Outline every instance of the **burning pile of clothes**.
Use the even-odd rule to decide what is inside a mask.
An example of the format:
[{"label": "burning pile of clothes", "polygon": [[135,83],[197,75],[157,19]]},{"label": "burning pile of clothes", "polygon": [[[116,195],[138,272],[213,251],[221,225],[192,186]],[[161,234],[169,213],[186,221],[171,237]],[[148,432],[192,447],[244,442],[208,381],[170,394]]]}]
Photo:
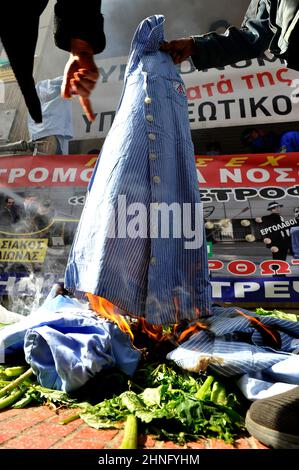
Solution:
[{"label": "burning pile of clothes", "polygon": [[269,315],[260,315],[241,309],[213,306],[213,315],[194,322],[183,322],[164,328],[160,325],[149,324],[143,319],[126,318],[119,314],[117,308],[104,299],[91,296],[88,301],[82,302],[71,296],[61,287],[54,286],[42,306],[27,317],[0,330],[0,343],[4,361],[9,361],[17,354],[23,353],[26,361],[32,368],[40,384],[53,389],[71,392],[81,387],[90,379],[106,369],[116,367],[132,377],[141,359],[151,362],[168,360],[173,361],[181,368],[191,372],[202,373],[208,370],[221,376],[237,378],[245,396],[251,400],[280,392],[299,384],[299,359],[297,354],[299,342],[299,323]]},{"label": "burning pile of clothes", "polygon": [[[76,415],[95,428],[119,426],[119,421],[124,421],[129,414],[139,419],[145,431],[157,432],[157,420],[164,425],[158,427],[160,436],[183,443],[187,438],[218,437],[231,442],[244,430],[245,409],[240,408],[240,397],[230,390],[233,384],[238,385],[247,399],[253,400],[280,393],[296,386],[299,382],[299,364],[297,352],[299,340],[299,323],[290,319],[281,319],[274,315],[258,315],[244,310],[214,306],[213,315],[194,322],[187,321],[165,327],[148,323],[143,319],[126,318],[120,315],[117,308],[104,299],[92,296],[84,302],[73,297],[61,286],[54,286],[42,306],[27,317],[13,317],[13,323],[0,329],[1,350],[6,364],[0,371],[4,378],[13,370],[9,365],[25,361],[28,365],[20,369],[20,374],[26,369],[23,382],[12,392],[6,381],[0,391],[0,409],[1,401],[21,408],[33,400],[38,402],[53,401],[66,406],[81,406],[77,399],[81,397],[85,402],[84,390],[92,383],[94,398]],[[109,382],[113,389],[109,399],[102,401]],[[35,374],[36,382],[28,382],[28,377]]]}]

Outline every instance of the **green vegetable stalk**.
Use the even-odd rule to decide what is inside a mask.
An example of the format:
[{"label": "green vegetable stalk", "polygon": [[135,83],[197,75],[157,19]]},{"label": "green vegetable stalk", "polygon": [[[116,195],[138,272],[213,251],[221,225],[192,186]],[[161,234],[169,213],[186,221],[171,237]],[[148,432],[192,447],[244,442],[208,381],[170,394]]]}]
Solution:
[{"label": "green vegetable stalk", "polygon": [[223,404],[223,405],[227,403],[226,391],[224,386],[217,381],[213,384],[211,395],[211,401],[218,404]]},{"label": "green vegetable stalk", "polygon": [[209,391],[214,380],[214,377],[212,376],[208,376],[205,381],[196,393],[195,396],[198,400],[203,400],[207,392]]},{"label": "green vegetable stalk", "polygon": [[16,402],[25,392],[25,390],[17,389],[13,391],[8,395],[9,396],[0,399],[0,410],[1,410],[10,406]]},{"label": "green vegetable stalk", "polygon": [[13,404],[12,408],[18,409],[26,407],[27,405],[33,401],[33,398],[31,394],[27,392],[25,396],[20,400]]},{"label": "green vegetable stalk", "polygon": [[29,368],[26,372],[21,375],[11,382],[6,386],[0,390],[0,398],[5,396],[8,393],[15,388],[21,383],[31,376],[33,373],[33,372],[32,368]]},{"label": "green vegetable stalk", "polygon": [[4,373],[7,377],[17,377],[23,374],[27,370],[27,366],[15,366],[13,367],[5,368]]},{"label": "green vegetable stalk", "polygon": [[71,422],[76,420],[80,418],[80,413],[76,413],[76,414],[70,416],[60,421],[59,424],[64,425],[69,424]]},{"label": "green vegetable stalk", "polygon": [[137,429],[137,419],[135,415],[130,414],[127,417],[124,430],[124,436],[122,442],[120,446],[120,449],[137,449],[137,442],[138,438]]}]

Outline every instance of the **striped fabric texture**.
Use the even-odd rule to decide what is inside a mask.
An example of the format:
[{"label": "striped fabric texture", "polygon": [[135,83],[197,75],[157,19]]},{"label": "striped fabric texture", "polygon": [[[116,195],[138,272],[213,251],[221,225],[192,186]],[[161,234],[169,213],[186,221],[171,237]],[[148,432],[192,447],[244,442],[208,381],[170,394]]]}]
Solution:
[{"label": "striped fabric texture", "polygon": [[114,367],[121,369],[126,375],[133,375],[138,365],[141,355],[140,351],[133,347],[129,335],[125,334],[115,323],[98,317],[78,303],[66,296],[59,295],[56,297],[48,300],[41,309],[17,322],[0,329],[0,351],[3,355],[3,362],[9,363],[15,359],[16,355],[21,358],[25,353],[25,360],[32,368],[40,384],[45,387],[66,392],[71,392],[78,389],[103,370]]},{"label": "striped fabric texture", "polygon": [[[163,26],[164,16],[154,15],[141,22],[134,35],[125,76],[123,92],[115,119],[105,141],[89,186],[85,205],[69,257],[65,275],[66,288],[95,294],[105,298],[130,315],[145,318],[149,323],[160,324],[175,323],[182,319],[192,320],[210,314],[210,301],[211,295],[207,263],[207,253],[194,156],[188,117],[188,105],[184,84],[169,55],[158,50],[164,38]],[[199,239],[197,246],[186,247],[186,242],[192,240],[193,234],[186,231],[185,218],[178,221],[170,210],[169,237],[162,233],[162,224],[160,216],[156,227],[150,224],[151,217],[157,210],[159,215],[163,203],[169,207],[173,204],[178,204],[180,208],[187,204],[190,227],[196,227],[196,219],[201,221],[196,234]],[[135,228],[135,236],[129,236],[129,230]]]},{"label": "striped fabric texture", "polygon": [[[243,309],[230,307],[226,308],[213,306],[212,311],[213,315],[204,321],[208,329],[195,334],[188,340],[168,354],[167,358],[174,361],[183,369],[200,371],[197,365],[205,363],[209,364],[210,369],[226,377],[248,374],[255,377],[257,373],[267,372],[273,381],[280,381],[299,385],[299,355],[293,353],[298,350],[299,322],[295,322],[283,320],[269,316],[260,316]],[[275,331],[280,341],[276,348],[269,346],[262,329],[257,328],[251,320],[241,315],[238,311],[257,319],[267,328]],[[281,367],[272,367],[279,363]]]}]

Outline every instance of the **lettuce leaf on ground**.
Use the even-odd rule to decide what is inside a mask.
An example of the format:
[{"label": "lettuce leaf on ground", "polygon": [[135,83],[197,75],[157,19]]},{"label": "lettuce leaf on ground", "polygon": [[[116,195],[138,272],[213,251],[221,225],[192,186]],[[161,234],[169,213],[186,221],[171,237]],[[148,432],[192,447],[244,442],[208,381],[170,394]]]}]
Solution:
[{"label": "lettuce leaf on ground", "polygon": [[275,317],[283,320],[292,321],[298,321],[299,318],[298,315],[291,313],[287,313],[276,309],[270,310],[266,310],[261,307],[257,308],[256,309],[256,314],[261,315],[266,315]]}]

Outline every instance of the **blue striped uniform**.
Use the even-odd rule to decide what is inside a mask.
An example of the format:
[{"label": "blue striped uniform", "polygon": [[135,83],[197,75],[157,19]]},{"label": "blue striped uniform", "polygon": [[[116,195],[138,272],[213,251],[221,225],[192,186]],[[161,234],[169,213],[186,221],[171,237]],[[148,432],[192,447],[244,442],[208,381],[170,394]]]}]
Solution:
[{"label": "blue striped uniform", "polygon": [[[32,368],[39,382],[42,386],[67,392],[71,392],[78,389],[103,370],[114,367],[121,369],[126,374],[132,376],[137,368],[141,355],[140,351],[132,346],[129,336],[119,329],[116,324],[108,320],[100,318],[89,311],[79,302],[66,296],[59,295],[55,296],[53,288],[46,301],[38,310],[19,321],[0,329],[0,351],[3,355],[3,360],[9,363],[15,355],[20,356],[23,352],[26,361]],[[2,358],[0,353],[0,363]]]},{"label": "blue striped uniform", "polygon": [[[125,76],[123,92],[115,119],[106,139],[91,180],[85,205],[67,264],[65,282],[67,288],[92,293],[105,298],[123,310],[137,317],[144,317],[149,323],[160,324],[174,323],[182,319],[194,320],[199,316],[209,316],[211,295],[203,221],[201,220],[199,232],[203,243],[195,249],[187,249],[185,243],[189,236],[176,238],[174,228],[170,226],[170,237],[149,237],[149,225],[150,211],[159,210],[161,203],[191,204],[191,220],[194,225],[196,216],[201,216],[199,208],[200,199],[188,115],[188,105],[184,84],[169,55],[158,50],[164,38],[163,26],[164,16],[155,15],[141,22],[134,35]],[[147,223],[147,231],[134,238],[130,237],[119,227],[126,220],[140,228],[142,222]],[[130,206],[132,211],[129,216],[119,203],[119,196],[125,196],[126,207]],[[134,212],[134,203],[142,203],[146,210]],[[182,217],[179,229],[185,230]],[[118,237],[110,238],[115,229]],[[139,226],[135,214],[139,217]]]},{"label": "blue striped uniform", "polygon": [[[176,349],[168,354],[167,358],[174,361],[183,369],[199,371],[198,366],[206,358],[211,370],[228,377],[244,374],[254,376],[258,373],[266,373],[274,380],[299,385],[299,355],[293,353],[298,348],[299,340],[299,322],[295,322],[283,320],[269,316],[260,316],[246,310],[238,308],[241,312],[256,318],[266,326],[274,328],[279,335],[281,344],[280,349],[276,350],[266,345],[263,337],[248,319],[238,314],[233,307],[224,308],[220,307],[212,307],[212,316],[204,321],[208,327],[208,331],[203,330],[195,334]],[[274,372],[276,363],[281,365],[279,374]]]}]

